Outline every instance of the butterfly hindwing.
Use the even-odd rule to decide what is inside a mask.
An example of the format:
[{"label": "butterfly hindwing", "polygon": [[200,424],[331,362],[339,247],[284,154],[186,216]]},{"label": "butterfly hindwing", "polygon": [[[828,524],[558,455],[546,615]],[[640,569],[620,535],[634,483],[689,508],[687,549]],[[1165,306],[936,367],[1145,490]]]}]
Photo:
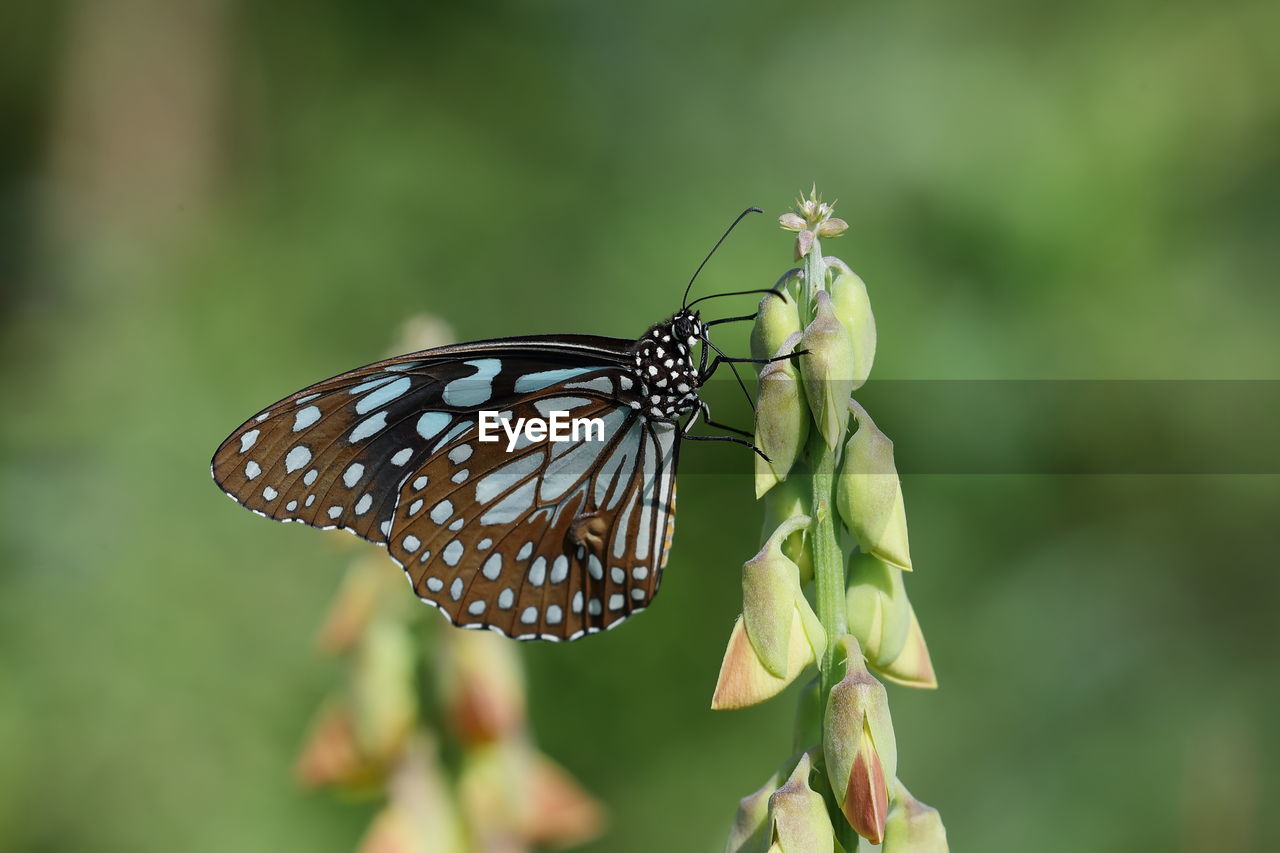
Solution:
[{"label": "butterfly hindwing", "polygon": [[477,441],[475,429],[464,430],[403,484],[389,547],[391,555],[405,568],[419,595],[463,627],[488,627],[519,638],[570,639],[611,627],[646,607],[658,588],[674,509],[675,427],[669,424],[653,424],[608,395],[593,399],[567,383],[549,389],[550,394],[513,406],[513,419],[564,410],[576,418],[600,418],[604,435],[577,442],[520,441],[511,453]]}]

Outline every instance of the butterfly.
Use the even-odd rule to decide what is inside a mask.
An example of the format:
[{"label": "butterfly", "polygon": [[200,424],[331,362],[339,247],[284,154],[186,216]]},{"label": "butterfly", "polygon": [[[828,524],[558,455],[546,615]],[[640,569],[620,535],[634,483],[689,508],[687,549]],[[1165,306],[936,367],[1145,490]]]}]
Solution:
[{"label": "butterfly", "polygon": [[[746,436],[750,434],[712,421],[698,391],[720,364],[756,360],[728,357],[711,343],[707,330],[718,323],[752,319],[753,315],[703,322],[685,290],[685,306],[635,340],[583,335],[541,335],[485,340],[424,350],[369,364],[306,387],[251,416],[220,445],[211,462],[212,479],[236,502],[269,519],[349,532],[386,548],[421,598],[461,628],[489,629],[520,640],[569,641],[614,627],[647,608],[659,589],[674,530],[676,471],[681,439],[749,442],[731,435],[690,435],[696,420]],[[598,427],[558,442],[529,430],[487,441],[480,421],[546,421],[559,413]]]}]

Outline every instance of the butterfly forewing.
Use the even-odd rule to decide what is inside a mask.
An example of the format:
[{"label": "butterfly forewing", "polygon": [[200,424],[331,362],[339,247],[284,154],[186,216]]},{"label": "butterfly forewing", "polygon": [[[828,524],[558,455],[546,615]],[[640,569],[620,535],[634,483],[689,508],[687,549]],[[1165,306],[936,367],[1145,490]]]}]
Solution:
[{"label": "butterfly forewing", "polygon": [[[674,517],[675,424],[647,419],[640,413],[628,364],[630,341],[570,336],[489,341],[410,354],[351,371],[293,394],[241,425],[219,449],[213,460],[213,477],[234,499],[263,516],[326,528],[341,528],[388,547],[423,598],[463,626],[492,628],[519,638],[570,639],[612,626],[645,607],[657,591]],[[557,442],[520,440],[509,453],[506,435],[495,442],[479,442],[477,419],[480,410],[500,411],[503,418],[550,417],[552,411],[603,422],[603,439],[588,429],[585,440]]]}]

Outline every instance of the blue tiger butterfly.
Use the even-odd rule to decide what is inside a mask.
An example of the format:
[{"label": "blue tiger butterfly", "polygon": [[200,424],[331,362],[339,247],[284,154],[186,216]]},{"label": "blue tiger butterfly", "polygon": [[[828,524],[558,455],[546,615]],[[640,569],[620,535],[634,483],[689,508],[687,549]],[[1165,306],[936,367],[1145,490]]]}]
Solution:
[{"label": "blue tiger butterfly", "polygon": [[[634,340],[585,335],[548,335],[495,339],[434,348],[386,359],[311,385],[264,409],[235,430],[219,447],[210,465],[214,480],[232,499],[265,518],[348,532],[385,547],[421,597],[461,628],[487,628],[517,639],[568,641],[613,627],[647,607],[658,591],[673,532],[679,438],[748,442],[729,435],[693,436],[688,431],[700,417],[710,425],[749,435],[712,421],[698,391],[720,364],[756,360],[727,357],[709,341],[708,329],[718,323],[752,319],[754,315],[702,322],[686,290],[683,308]],[[573,418],[598,418],[604,427],[571,441],[532,440],[526,433],[513,443],[478,441],[480,411],[497,411],[502,419],[548,418],[552,412],[568,412]],[[701,266],[752,207],[736,218]],[[708,349],[718,354],[708,366]]]}]

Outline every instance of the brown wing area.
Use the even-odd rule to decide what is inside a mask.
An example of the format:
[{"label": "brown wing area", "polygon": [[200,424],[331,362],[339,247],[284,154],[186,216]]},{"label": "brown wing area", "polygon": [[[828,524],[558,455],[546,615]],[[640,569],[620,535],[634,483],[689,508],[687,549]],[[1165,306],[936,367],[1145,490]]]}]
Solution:
[{"label": "brown wing area", "polygon": [[567,411],[572,418],[600,418],[604,437],[574,442],[523,441],[508,453],[505,442],[481,443],[474,428],[459,433],[402,483],[388,548],[393,558],[404,567],[420,597],[439,608],[454,623],[467,628],[489,628],[520,639],[570,640],[613,627],[646,607],[657,591],[674,520],[675,427],[650,423],[629,407],[581,393],[570,382],[556,388],[557,395],[512,406],[511,417],[547,417],[549,411]]}]

